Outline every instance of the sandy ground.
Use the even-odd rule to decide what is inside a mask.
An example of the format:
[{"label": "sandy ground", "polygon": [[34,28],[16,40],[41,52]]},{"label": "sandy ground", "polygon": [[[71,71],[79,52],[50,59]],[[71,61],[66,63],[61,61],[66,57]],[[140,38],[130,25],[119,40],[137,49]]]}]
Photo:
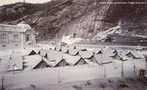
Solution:
[{"label": "sandy ground", "polygon": [[[13,90],[147,90],[147,81],[146,83],[147,78],[143,77],[133,77],[129,78],[125,77],[127,78],[121,77],[117,77],[113,78],[103,78],[91,80],[83,81],[79,81],[68,83],[61,83],[50,85],[46,85],[48,84],[40,86],[36,85],[33,84],[28,87],[21,88],[15,89],[10,89]],[[8,88],[7,90],[9,90]]]}]

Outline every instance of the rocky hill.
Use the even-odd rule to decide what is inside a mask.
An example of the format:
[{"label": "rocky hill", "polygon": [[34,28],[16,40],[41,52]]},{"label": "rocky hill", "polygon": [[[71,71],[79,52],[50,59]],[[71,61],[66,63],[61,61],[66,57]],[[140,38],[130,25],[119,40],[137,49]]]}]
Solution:
[{"label": "rocky hill", "polygon": [[[97,37],[99,37],[99,33],[108,32],[109,29],[118,26],[118,24],[121,24],[121,28],[120,28],[110,35],[114,34],[113,35],[117,34],[125,36],[143,36],[143,37],[147,35],[147,4],[111,4],[105,3],[104,5],[104,2],[112,2],[110,3],[119,2],[140,2],[140,0],[53,0],[49,2],[42,4],[17,3],[15,4],[5,5],[0,7],[0,23],[9,24],[16,24],[23,20],[30,24],[38,33],[39,31],[38,40],[55,39],[60,39],[64,36],[73,34],[76,36],[74,37],[79,37],[84,39],[97,40]],[[142,0],[141,2],[147,2],[146,0]],[[120,33],[115,33],[116,31],[120,31]]]}]

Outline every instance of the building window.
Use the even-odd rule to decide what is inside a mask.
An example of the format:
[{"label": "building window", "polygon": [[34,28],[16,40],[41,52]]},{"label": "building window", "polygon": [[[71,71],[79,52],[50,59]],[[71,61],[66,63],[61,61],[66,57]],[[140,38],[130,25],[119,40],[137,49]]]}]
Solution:
[{"label": "building window", "polygon": [[4,32],[1,36],[1,39],[6,39],[6,34]]},{"label": "building window", "polygon": [[0,37],[2,42],[7,42],[7,35],[4,33],[2,33]]},{"label": "building window", "polygon": [[18,39],[18,35],[16,33],[13,37],[14,39]]},{"label": "building window", "polygon": [[30,38],[30,35],[27,35],[26,38],[27,43],[28,42]]},{"label": "building window", "polygon": [[15,44],[15,46],[18,46],[18,44]]},{"label": "building window", "polygon": [[6,47],[6,45],[2,45],[2,47]]}]

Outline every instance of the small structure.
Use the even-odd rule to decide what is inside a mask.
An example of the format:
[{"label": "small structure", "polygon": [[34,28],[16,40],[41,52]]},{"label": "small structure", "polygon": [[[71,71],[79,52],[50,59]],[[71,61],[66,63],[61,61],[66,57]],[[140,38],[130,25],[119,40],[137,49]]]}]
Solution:
[{"label": "small structure", "polygon": [[35,55],[38,54],[39,51],[30,49],[26,49],[28,50],[23,50],[22,55],[25,56]]},{"label": "small structure", "polygon": [[123,60],[123,59],[120,55],[116,54],[113,56],[109,56],[112,57],[114,59],[119,60]]},{"label": "small structure", "polygon": [[127,53],[126,56],[133,59],[138,59],[142,58],[143,55],[141,55],[137,52],[135,51],[134,51]]},{"label": "small structure", "polygon": [[68,49],[76,49],[76,46],[72,45],[67,46],[70,48]]},{"label": "small structure", "polygon": [[87,49],[85,48],[81,48],[81,51],[87,51]]},{"label": "small structure", "polygon": [[45,58],[49,60],[49,61],[56,60],[61,60],[63,56],[63,53],[56,51],[48,51],[45,56]]},{"label": "small structure", "polygon": [[83,59],[91,59],[94,55],[95,54],[91,51],[80,51],[79,54]]},{"label": "small structure", "polygon": [[47,50],[42,49],[40,50],[39,50],[38,54],[42,56],[43,57],[45,57],[46,53],[47,55]]},{"label": "small structure", "polygon": [[52,67],[58,67],[69,66],[70,65],[66,60],[62,58],[62,59],[55,60],[51,60],[49,61],[48,59],[44,58],[43,57],[44,61],[48,62],[48,65]]},{"label": "small structure", "polygon": [[69,64],[63,57],[63,53],[56,51],[52,51],[48,52],[45,56],[45,60],[46,58],[49,62],[51,64],[49,65],[53,67],[57,67],[68,66]]},{"label": "small structure", "polygon": [[69,48],[65,46],[62,46],[61,52],[62,51],[64,53],[69,53]]},{"label": "small structure", "polygon": [[84,60],[84,59],[79,56],[74,56],[68,55],[64,55],[65,60],[71,65],[73,66],[78,65],[83,65],[88,63]]},{"label": "small structure", "polygon": [[123,61],[127,61],[129,59],[126,55],[125,57],[125,53],[128,53],[125,51],[122,53],[118,53],[114,55],[110,56],[111,57],[114,59]]},{"label": "small structure", "polygon": [[22,54],[19,52],[13,52],[13,53],[11,57],[11,61],[10,59],[7,67],[7,71],[18,71],[23,70],[23,65]]},{"label": "small structure", "polygon": [[94,51],[94,54],[102,54],[103,53],[102,50],[98,50]]},{"label": "small structure", "polygon": [[43,59],[40,55],[34,55],[32,56],[28,56],[24,57],[24,70],[27,71],[29,70],[42,68],[51,67],[47,61]]},{"label": "small structure", "polygon": [[39,69],[51,67],[48,61],[44,59],[42,59],[38,64],[33,67],[33,69]]},{"label": "small structure", "polygon": [[34,50],[30,50],[32,51],[27,55],[36,55],[37,54]]},{"label": "small structure", "polygon": [[35,37],[35,32],[31,27],[30,25],[26,24],[23,22],[20,23],[16,25],[10,25],[0,24],[0,48],[20,48],[24,49],[26,47],[31,45],[35,45],[36,42]]},{"label": "small structure", "polygon": [[111,51],[115,54],[118,54],[118,51],[116,50]]},{"label": "small structure", "polygon": [[55,48],[56,51],[60,52],[61,50],[61,46],[59,45],[58,44]]},{"label": "small structure", "polygon": [[56,65],[53,67],[60,67],[69,66],[70,64],[64,59],[60,59],[62,60],[55,60],[60,62],[56,62]]},{"label": "small structure", "polygon": [[93,59],[91,61],[96,63],[100,65],[103,64],[107,64],[112,63],[112,60],[109,56],[105,55],[106,56],[98,54],[96,55],[94,55]]},{"label": "small structure", "polygon": [[79,55],[79,50],[77,49],[69,49],[69,54],[73,56]]}]

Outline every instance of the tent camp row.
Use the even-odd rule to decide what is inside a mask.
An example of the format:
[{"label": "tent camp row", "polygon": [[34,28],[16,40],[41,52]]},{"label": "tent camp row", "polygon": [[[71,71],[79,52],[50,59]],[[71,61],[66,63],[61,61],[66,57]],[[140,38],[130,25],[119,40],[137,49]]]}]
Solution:
[{"label": "tent camp row", "polygon": [[[100,64],[98,65],[105,64],[112,63],[112,62],[111,58],[105,58],[107,57],[102,55],[100,54],[95,55],[92,51],[82,51],[78,52],[78,55],[74,56],[53,50],[49,49],[47,50],[41,50],[40,49],[39,54],[32,55],[26,56],[25,60],[24,58],[24,64],[25,62],[24,66],[27,66],[26,71],[27,69],[29,70],[37,68],[44,68],[44,66],[47,67],[55,67],[70,66],[82,65],[87,64],[96,64],[94,65]],[[33,50],[32,52],[34,52]],[[107,56],[108,57],[110,56]]]},{"label": "tent camp row", "polygon": [[113,53],[115,54],[109,57],[113,57],[111,58],[119,60],[124,60],[125,61],[131,59],[144,59],[145,57],[138,51],[129,51],[123,50],[125,51],[120,50],[122,51],[116,51],[116,49]]},{"label": "tent camp row", "polygon": [[[94,51],[88,51],[85,49],[81,49],[81,50],[74,47],[73,46],[70,50],[69,47],[63,46],[61,47],[60,46],[50,49],[42,49],[38,51],[34,50],[30,50],[26,57],[30,57],[25,60],[24,61],[24,68],[31,69],[39,68],[50,67],[56,67],[67,66],[71,66],[87,64],[99,64],[99,65],[112,63],[114,59],[119,60],[128,60],[128,58],[141,58],[137,52],[133,51],[129,52],[124,50],[124,51],[121,51],[113,49],[107,49],[101,50],[103,49],[98,49]],[[32,62],[33,65],[31,65],[31,63]],[[124,53],[126,55],[123,55]],[[36,58],[36,59],[33,58],[37,57]],[[29,60],[31,61],[30,63]],[[121,53],[123,52],[123,54]],[[36,61],[33,61],[34,60]]]},{"label": "tent camp row", "polygon": [[[81,65],[88,64],[86,61],[78,56],[75,57],[70,59],[66,59],[62,58],[57,60],[49,60],[45,58],[40,56],[41,55],[35,55],[31,56],[26,56],[24,60],[24,64],[25,68],[24,66],[24,71],[26,71],[34,69],[42,68],[53,67],[57,67],[70,66]],[[67,56],[66,58],[68,58]]]}]

